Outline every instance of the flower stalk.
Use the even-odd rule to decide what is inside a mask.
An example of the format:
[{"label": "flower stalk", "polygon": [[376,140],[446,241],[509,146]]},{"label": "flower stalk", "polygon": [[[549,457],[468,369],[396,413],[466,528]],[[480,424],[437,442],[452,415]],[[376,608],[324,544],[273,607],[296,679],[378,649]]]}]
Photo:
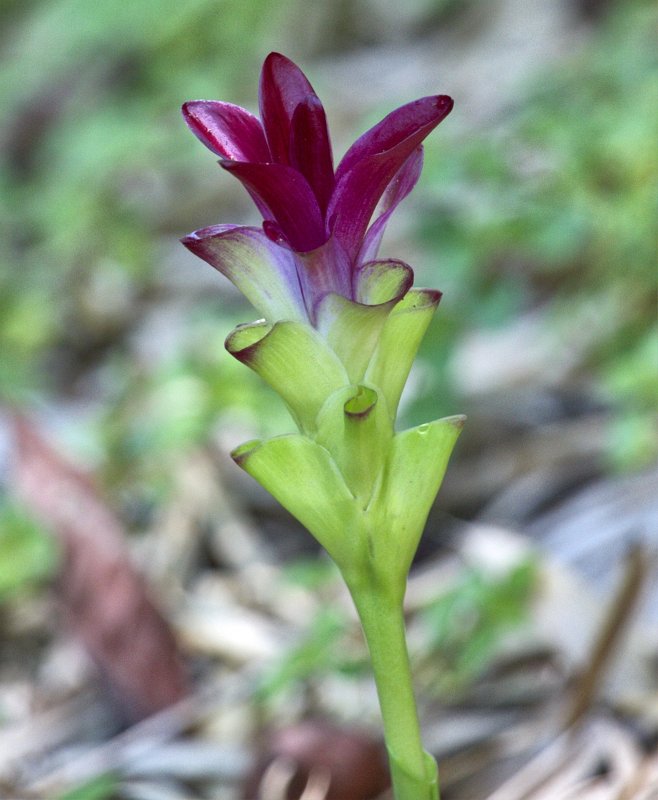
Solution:
[{"label": "flower stalk", "polygon": [[231,454],[236,463],[253,477],[307,528],[338,565],[358,611],[371,658],[380,705],[396,800],[438,800],[437,763],[423,749],[405,637],[403,602],[409,569],[464,418],[453,416],[403,431],[395,431],[398,403],[418,348],[442,296],[437,290],[413,288],[413,270],[405,262],[377,257],[387,221],[418,180],[422,164],[422,141],[451,110],[453,101],[445,95],[421,98],[390,113],[352,145],[335,169],[324,109],[303,72],[284,56],[272,52],[263,65],[260,87],[260,120],[245,109],[219,101],[186,102],[182,112],[191,131],[220,158],[220,165],[244,184],[263,217],[262,228],[222,224],[203,228],[182,239],[184,245],[231,280],[264,318],[238,327],[225,340],[228,352],[260,375],[283,398],[298,432],[244,443]]},{"label": "flower stalk", "polygon": [[408,656],[402,603],[391,598],[388,592],[374,587],[368,590],[361,587],[351,593],[361,621],[369,652],[379,700],[393,786],[396,800],[438,800],[438,769],[435,761],[423,748],[419,721],[413,689],[410,665]]}]

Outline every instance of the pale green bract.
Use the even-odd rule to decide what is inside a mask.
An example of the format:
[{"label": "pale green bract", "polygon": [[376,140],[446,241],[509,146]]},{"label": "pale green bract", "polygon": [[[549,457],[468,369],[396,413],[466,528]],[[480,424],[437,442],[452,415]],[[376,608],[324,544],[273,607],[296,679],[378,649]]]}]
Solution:
[{"label": "pale green bract", "polygon": [[[305,526],[337,564],[356,604],[371,653],[383,715],[395,796],[400,800],[439,800],[436,761],[422,749],[406,659],[402,607],[407,577],[429,512],[445,474],[448,460],[465,420],[463,416],[448,417],[399,432],[394,431],[399,400],[420,343],[441,297],[430,290],[411,289],[398,301],[367,305],[329,294],[320,305],[317,328],[299,320],[261,321],[236,328],[226,340],[227,350],[258,373],[283,398],[300,432],[245,443],[232,452],[233,459]],[[391,281],[390,271],[370,279]]]},{"label": "pale green bract", "polygon": [[[364,570],[403,593],[408,572],[424,526],[465,418],[457,415],[396,433],[394,427],[400,395],[423,335],[438,304],[438,293],[414,288],[395,304],[364,305],[335,296],[327,297],[336,308],[336,326],[327,326],[328,336],[303,321],[258,322],[236,328],[227,339],[227,350],[254,370],[283,398],[300,432],[244,444],[231,453],[237,464],[255,478],[314,535],[338,565],[349,585],[353,585]],[[359,320],[366,329],[366,344],[360,348]],[[371,296],[377,297],[377,277],[370,276]],[[380,279],[391,282],[390,274],[382,271]]]}]

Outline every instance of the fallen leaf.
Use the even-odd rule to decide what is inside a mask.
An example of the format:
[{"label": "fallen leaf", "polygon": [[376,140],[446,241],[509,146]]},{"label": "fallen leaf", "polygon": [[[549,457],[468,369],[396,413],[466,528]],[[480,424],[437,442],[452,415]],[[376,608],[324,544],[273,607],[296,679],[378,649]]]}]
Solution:
[{"label": "fallen leaf", "polygon": [[67,624],[98,666],[123,712],[133,722],[169,706],[187,694],[188,686],[182,657],[171,628],[150,597],[144,577],[132,565],[122,525],[100,497],[89,478],[69,463],[45,442],[34,426],[22,416],[14,419],[15,453],[11,483],[16,494],[34,516],[41,520],[59,541],[63,552],[59,577],[55,588]]}]

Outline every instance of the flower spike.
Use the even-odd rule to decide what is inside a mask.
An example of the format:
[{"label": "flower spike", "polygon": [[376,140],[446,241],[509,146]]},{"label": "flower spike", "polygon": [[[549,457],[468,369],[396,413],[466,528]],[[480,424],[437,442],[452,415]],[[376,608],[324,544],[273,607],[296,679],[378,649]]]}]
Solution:
[{"label": "flower spike", "polygon": [[[190,101],[183,106],[184,119],[192,131],[208,148],[221,157],[221,165],[240,180],[252,197],[267,223],[276,223],[281,239],[294,251],[303,252],[317,249],[334,233],[349,253],[355,270],[368,224],[378,203],[412,154],[431,131],[452,109],[452,100],[444,95],[422,98],[395,110],[359,138],[346,153],[334,175],[332,149],[324,108],[308,79],[294,63],[280,53],[271,53],[264,62],[259,89],[260,121],[244,108],[217,101]],[[378,220],[377,236],[381,238],[388,215]]]},{"label": "flower spike", "polygon": [[229,353],[254,371],[282,398],[299,432],[245,443],[231,453],[236,463],[262,485],[307,528],[338,565],[354,601],[370,651],[377,684],[396,800],[438,800],[437,766],[423,749],[404,637],[403,600],[407,576],[427,517],[464,420],[453,416],[399,432],[395,429],[398,403],[421,341],[442,297],[438,290],[413,288],[413,269],[402,261],[377,257],[387,222],[418,181],[423,161],[422,141],[452,110],[452,100],[445,95],[421,98],[392,111],[351,146],[335,169],[325,110],[304,73],[285,56],[272,52],[263,63],[259,89],[260,120],[245,109],[220,101],[192,101],[182,106],[186,123],[201,142],[220,158],[220,165],[244,185],[263,217],[262,228],[214,224],[182,238],[185,246],[228,278],[264,318],[235,328],[224,342]]}]

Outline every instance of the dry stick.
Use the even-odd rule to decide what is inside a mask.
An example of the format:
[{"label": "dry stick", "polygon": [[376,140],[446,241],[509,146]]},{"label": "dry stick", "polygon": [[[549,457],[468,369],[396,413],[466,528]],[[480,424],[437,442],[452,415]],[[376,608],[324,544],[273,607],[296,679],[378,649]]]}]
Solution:
[{"label": "dry stick", "polygon": [[570,732],[562,734],[540,750],[538,754],[520,768],[512,777],[508,779],[491,794],[487,798],[487,800],[530,800],[539,791],[543,789],[556,774],[560,774],[565,768],[569,768],[581,759],[586,746],[584,742],[574,742]]},{"label": "dry stick", "polygon": [[564,727],[568,728],[579,722],[591,705],[603,677],[607,664],[613,653],[620,636],[629,621],[647,577],[649,565],[646,549],[641,543],[637,542],[630,547],[626,557],[625,569],[622,581],[603,621],[593,646],[588,665],[574,686],[570,703],[565,716]]},{"label": "dry stick", "polygon": [[232,685],[235,681],[223,678],[221,683],[215,681],[198,692],[159,712],[137,723],[108,741],[92,747],[83,754],[75,756],[70,760],[31,781],[27,789],[35,792],[41,797],[53,797],[64,786],[83,782],[106,772],[120,770],[126,759],[133,758],[141,752],[149,752],[166,742],[170,741],[203,718],[208,711],[219,706],[224,698],[232,696],[234,692],[241,693],[241,687]]},{"label": "dry stick", "polygon": [[[649,566],[645,548],[636,542],[628,551],[623,579],[602,623],[593,647],[588,666],[574,688],[571,703],[567,710],[563,727],[568,729],[581,719],[589,707],[603,675],[606,662],[612,653],[625,624],[629,620],[647,576]],[[528,800],[534,792],[541,790],[551,779],[560,762],[567,763],[576,758],[582,748],[572,737],[573,731],[569,729],[550,744],[523,769],[489,796],[488,800]]]}]

